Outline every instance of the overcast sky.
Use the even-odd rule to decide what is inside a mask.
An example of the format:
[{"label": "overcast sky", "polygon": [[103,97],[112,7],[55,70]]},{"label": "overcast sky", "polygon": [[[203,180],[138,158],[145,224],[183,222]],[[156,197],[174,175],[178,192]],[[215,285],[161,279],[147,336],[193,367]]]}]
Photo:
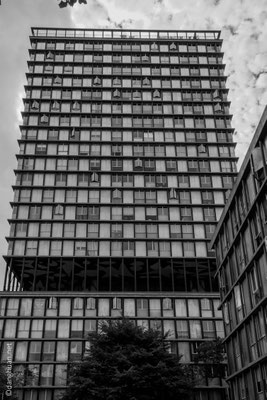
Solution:
[{"label": "overcast sky", "polygon": [[[236,151],[241,163],[267,100],[267,0],[87,0],[88,5],[77,5],[72,8],[58,9],[57,0],[2,0],[0,7],[0,90],[0,238],[0,254],[6,254],[7,246],[4,237],[8,235],[9,230],[7,219],[12,215],[9,203],[12,199],[11,185],[15,181],[13,171],[16,166],[17,140],[21,136],[18,128],[22,106],[21,98],[24,96],[25,74],[27,67],[30,27],[34,26],[92,28],[160,29],[189,30],[213,29],[222,31],[224,58],[228,80],[229,95],[233,117],[233,126],[236,130],[235,139],[237,143]],[[4,261],[0,259],[0,289],[4,268]]]}]

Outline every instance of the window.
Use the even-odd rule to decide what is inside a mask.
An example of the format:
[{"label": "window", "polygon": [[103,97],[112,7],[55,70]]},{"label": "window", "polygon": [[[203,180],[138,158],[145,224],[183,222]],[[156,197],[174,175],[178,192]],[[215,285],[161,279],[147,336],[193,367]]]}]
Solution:
[{"label": "window", "polygon": [[207,221],[216,221],[215,209],[211,208],[204,208],[204,220]]},{"label": "window", "polygon": [[112,155],[116,155],[114,156],[118,155],[117,156],[122,154],[122,146],[120,145],[113,145],[112,148]]},{"label": "window", "polygon": [[122,224],[112,224],[111,227],[111,233],[112,237],[122,237]]},{"label": "window", "polygon": [[202,154],[202,156],[206,156],[207,154],[207,150],[205,146],[204,145],[200,145],[199,147],[198,145],[198,153],[201,157]]},{"label": "window", "polygon": [[99,219],[99,207],[91,206],[93,207],[89,207],[88,214],[88,216],[90,220]]},{"label": "window", "polygon": [[98,242],[94,241],[89,241],[87,244],[87,255],[90,256],[97,256],[98,254]]},{"label": "window", "polygon": [[46,154],[47,149],[47,145],[45,144],[38,144],[36,145],[35,154]]},{"label": "window", "polygon": [[144,137],[144,141],[153,141],[153,132],[144,132],[143,137]]},{"label": "window", "polygon": [[172,310],[173,308],[172,299],[168,298],[164,298],[163,301],[163,310]]},{"label": "window", "polygon": [[188,338],[189,336],[188,321],[186,320],[177,320],[177,330],[178,338]]},{"label": "window", "polygon": [[123,211],[122,219],[127,220],[135,219],[134,218],[134,208],[132,207],[125,207],[124,206]]},{"label": "window", "polygon": [[222,177],[223,183],[223,187],[226,188],[232,188],[232,183],[233,185],[232,178],[231,176],[224,176]]},{"label": "window", "polygon": [[170,237],[173,238],[179,238],[183,237],[181,235],[181,225],[170,225]]},{"label": "window", "polygon": [[[112,160],[111,165],[111,169],[114,171],[122,171],[123,167],[122,164],[122,160],[120,159],[114,159],[116,160]],[[100,166],[100,161],[99,163],[99,168]]]},{"label": "window", "polygon": [[122,198],[122,192],[120,190],[116,189],[112,192],[112,198],[113,202],[121,202]]},{"label": "window", "polygon": [[137,224],[136,226],[135,224],[135,234],[136,238],[145,238],[146,236],[145,231],[146,233],[145,225],[141,224]]},{"label": "window", "polygon": [[257,269],[254,265],[254,267],[251,272],[250,274],[251,280],[252,292],[255,293],[253,294],[258,293],[259,289],[258,277],[257,273]]},{"label": "window", "polygon": [[190,192],[186,191],[181,191],[179,194],[179,200],[180,204],[190,204],[191,202],[190,196]]},{"label": "window", "polygon": [[234,287],[234,294],[236,307],[237,309],[241,309],[242,308],[242,304],[241,297],[240,287],[238,285]]},{"label": "window", "polygon": [[100,170],[101,166],[101,161],[98,159],[92,159],[94,160],[90,160],[90,169],[93,170]]},{"label": "window", "polygon": [[144,136],[143,132],[142,132],[137,131],[133,132],[133,140],[136,141],[143,141],[143,136]]},{"label": "window", "polygon": [[155,170],[155,161],[153,160],[145,160],[145,170],[147,171],[151,170]]},{"label": "window", "polygon": [[156,89],[153,93],[153,98],[160,98],[161,96],[159,91],[157,90]]},{"label": "window", "polygon": [[146,210],[146,220],[156,220],[157,218],[157,211],[156,207],[147,207]]},{"label": "window", "polygon": [[52,361],[54,360],[55,350],[55,342],[44,342],[42,356],[42,360],[45,361]]},{"label": "window", "polygon": [[148,256],[158,256],[158,242],[150,241],[149,242],[148,240],[147,245]]},{"label": "window", "polygon": [[211,177],[209,176],[200,176],[200,179],[201,187],[210,187],[212,186],[211,181]]},{"label": "window", "polygon": [[210,239],[211,239],[215,231],[215,225],[205,225],[205,233],[207,238]]},{"label": "window", "polygon": [[31,207],[30,208],[30,219],[40,219],[41,215],[41,207],[33,206]]},{"label": "window", "polygon": [[63,219],[63,212],[64,210],[62,205],[57,205],[54,209],[54,216],[62,216]]},{"label": "window", "polygon": [[176,171],[177,169],[177,165],[175,160],[170,160],[166,161],[166,170],[169,171]]},{"label": "window", "polygon": [[79,174],[78,177],[78,186],[88,186],[89,181],[89,177],[88,174],[82,173],[83,174]]},{"label": "window", "polygon": [[192,216],[192,209],[187,207],[182,207],[181,210],[181,220],[184,221],[191,221],[193,219]]},{"label": "window", "polygon": [[146,203],[156,203],[156,192],[154,191],[150,191],[152,190],[146,192]]},{"label": "window", "polygon": [[114,131],[112,133],[112,141],[117,142],[121,142],[122,138],[122,132]]},{"label": "window", "polygon": [[197,172],[198,170],[198,162],[196,161],[189,161],[188,164],[188,171],[191,172]]},{"label": "window", "polygon": [[113,297],[112,304],[112,309],[119,310],[123,309],[122,308],[122,300],[119,298],[115,297],[114,299]]},{"label": "window", "polygon": [[56,310],[58,306],[57,299],[56,297],[50,297],[48,303],[48,308],[50,309],[54,309]]},{"label": "window", "polygon": [[182,225],[182,237],[185,238],[193,238],[193,226],[191,225]]},{"label": "window", "polygon": [[172,200],[177,200],[178,198],[178,194],[176,189],[175,188],[171,188],[169,192],[169,199]]},{"label": "window", "polygon": [[158,219],[161,220],[168,220],[169,218],[168,212],[168,208],[166,207],[159,207],[158,210]]},{"label": "window", "polygon": [[202,321],[203,333],[203,337],[206,338],[215,338],[216,334],[214,323],[212,320],[204,320]]},{"label": "window", "polygon": [[98,174],[94,172],[94,174],[93,172],[90,176],[90,182],[94,183],[99,182],[99,176]]},{"label": "window", "polygon": [[83,309],[83,299],[81,298],[75,298],[73,304],[73,309]]},{"label": "window", "polygon": [[225,324],[229,324],[230,322],[228,307],[228,304],[226,303],[224,303],[223,308],[224,320]]},{"label": "window", "polygon": [[202,194],[202,203],[205,204],[213,204],[213,193],[208,191],[203,191]]},{"label": "window", "polygon": [[88,211],[87,207],[81,206],[79,207],[77,207],[77,212],[76,217],[78,220],[87,219],[88,217]]},{"label": "window", "polygon": [[90,310],[95,309],[96,307],[96,299],[94,298],[88,298],[86,304],[86,308]]},{"label": "window", "polygon": [[157,175],[156,178],[156,186],[159,187],[167,187],[167,176],[163,175]]},{"label": "window", "polygon": [[189,177],[184,175],[180,175],[182,176],[178,176],[178,179],[179,187],[189,187]]}]

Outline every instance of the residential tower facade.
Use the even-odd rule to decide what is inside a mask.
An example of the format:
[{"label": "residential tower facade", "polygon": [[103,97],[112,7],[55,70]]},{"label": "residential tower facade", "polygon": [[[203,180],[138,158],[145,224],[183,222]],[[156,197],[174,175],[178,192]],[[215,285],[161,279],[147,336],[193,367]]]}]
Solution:
[{"label": "residential tower facade", "polygon": [[[12,342],[14,369],[26,367],[29,373],[19,394],[21,400],[55,400],[67,384],[66,362],[82,358],[88,349],[86,333],[96,330],[100,320],[127,316],[142,325],[170,331],[171,352],[183,355],[182,362],[193,362],[199,342],[224,336],[221,311],[218,310],[219,296],[214,252],[208,246],[236,174],[236,162],[221,46],[220,31],[142,31],[32,28],[21,135],[9,235],[5,286],[1,301],[2,362],[7,358],[7,344]],[[204,380],[196,395],[198,400],[222,400],[225,395],[222,380]]]},{"label": "residential tower facade", "polygon": [[267,168],[266,164],[267,154],[267,109],[265,109],[245,158],[228,202],[214,235],[213,242],[216,253],[223,315],[226,335],[225,342],[228,356],[229,370],[229,381],[231,388],[233,399],[267,399],[267,330],[266,326],[267,316],[267,268]]}]

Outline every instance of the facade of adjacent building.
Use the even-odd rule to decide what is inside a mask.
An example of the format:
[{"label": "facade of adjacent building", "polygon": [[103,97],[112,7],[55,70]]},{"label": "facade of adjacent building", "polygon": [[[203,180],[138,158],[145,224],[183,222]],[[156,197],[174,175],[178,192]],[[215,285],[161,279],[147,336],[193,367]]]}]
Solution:
[{"label": "facade of adjacent building", "polygon": [[267,329],[266,325],[267,317],[267,178],[267,109],[265,109],[242,166],[228,202],[214,235],[213,244],[216,251],[222,308],[226,335],[225,342],[228,356],[229,370],[229,381],[231,388],[233,399],[265,400],[267,396]]},{"label": "facade of adjacent building", "polygon": [[[203,31],[199,32],[47,29],[33,28],[30,40],[26,93],[17,169],[8,242],[7,266],[4,290],[1,297],[1,359],[4,363],[11,345],[15,371],[27,367],[23,390],[18,390],[19,400],[54,400],[66,386],[66,362],[82,358],[88,349],[86,333],[96,330],[99,320],[128,316],[138,324],[170,331],[171,352],[183,355],[182,361],[193,363],[198,343],[224,335],[221,311],[218,310],[219,296],[214,252],[209,249],[209,243],[236,175],[236,162],[223,61],[222,42],[219,31]],[[224,381],[204,379],[196,395],[197,400],[221,400],[225,398]]]}]

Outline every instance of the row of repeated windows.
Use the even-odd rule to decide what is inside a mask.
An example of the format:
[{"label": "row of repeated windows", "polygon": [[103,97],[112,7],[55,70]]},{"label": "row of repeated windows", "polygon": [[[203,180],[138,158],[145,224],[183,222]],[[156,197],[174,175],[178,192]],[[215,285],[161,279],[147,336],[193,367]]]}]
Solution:
[{"label": "row of repeated windows", "polygon": [[[223,229],[221,229],[218,242],[216,244],[216,249],[218,260],[218,264],[222,262],[229,250],[233,241],[241,226],[242,226],[242,230],[240,233],[240,241],[243,241],[246,249],[246,254],[244,255],[245,263],[247,263],[253,255],[254,251],[260,244],[265,234],[265,230],[262,221],[266,221],[267,211],[266,209],[267,205],[266,196],[262,195],[258,198],[258,207],[255,207],[254,200],[257,194],[261,189],[266,177],[264,169],[264,161],[261,156],[258,160],[259,168],[254,172],[250,171],[247,177],[243,179],[242,183],[236,192],[233,203],[225,219],[225,223]],[[266,153],[266,149],[264,149],[262,154]],[[250,210],[249,218],[246,216]],[[251,205],[253,205],[253,209],[251,210]],[[230,250],[232,253],[233,249]]]},{"label": "row of repeated windows", "polygon": [[229,110],[228,106],[223,106],[218,103],[214,105],[208,104],[198,104],[194,105],[190,104],[155,104],[157,105],[149,104],[142,104],[102,103],[76,102],[60,102],[56,101],[52,102],[40,102],[34,101],[31,103],[25,103],[24,111],[26,112],[35,110],[43,113],[56,111],[54,112],[72,113],[76,112],[87,113],[101,113],[114,114],[118,113],[129,114],[133,113],[140,114],[152,114],[193,114],[197,115],[206,114],[206,115],[213,114],[228,114]]},{"label": "row of repeated windows", "polygon": [[[244,274],[242,281],[236,283],[231,294],[224,305],[225,322],[227,331],[229,333],[242,321],[261,300],[267,293],[267,281],[265,272],[266,256],[263,254],[257,261],[253,262],[249,271]],[[220,279],[223,287],[225,282],[220,274]],[[236,257],[237,261],[238,257]]]},{"label": "row of repeated windows", "polygon": [[[31,320],[23,319],[18,322],[9,318],[6,322],[2,333],[5,338],[43,338],[81,338],[85,338],[87,333],[96,331],[98,321],[94,319],[84,320],[80,319],[66,320],[61,320],[57,321],[52,319],[42,320],[34,320],[30,331]],[[149,321],[151,325],[166,332],[170,331],[169,339],[200,339],[205,338],[210,339],[214,339],[218,336],[222,336],[223,330],[222,321],[204,320],[169,320],[160,321],[156,320]],[[55,353],[55,341],[45,342],[29,342],[32,344],[43,344],[43,350],[36,351],[35,358],[30,357],[29,361],[54,361]],[[16,361],[26,361],[26,352],[23,358],[16,359]],[[1,327],[4,321],[0,319],[0,335],[2,330]],[[47,344],[50,344],[50,351],[47,351]]]},{"label": "row of repeated windows", "polygon": [[[117,158],[109,160],[110,159],[75,159],[59,158],[55,159],[51,158],[51,159],[46,160],[47,170],[54,170],[61,171],[65,170],[72,171],[121,171],[126,172],[139,171],[143,171],[147,172],[154,171],[159,173],[168,171],[185,172],[227,172],[236,172],[236,163],[228,161],[215,161],[199,160],[187,161],[166,160],[142,159],[138,158],[134,160]],[[35,154],[47,155],[45,144],[36,146]],[[22,176],[21,184],[25,184],[32,179],[32,176],[28,174]],[[29,160],[24,160],[27,170],[32,168],[31,164],[33,165],[33,159]],[[151,182],[155,187],[156,177],[153,179],[145,177],[145,182],[147,183]],[[22,159],[18,164],[18,168],[22,168]],[[167,186],[167,176],[164,183],[163,181],[163,186]],[[48,145],[48,151],[55,145],[51,145],[50,149]],[[36,161],[36,167],[38,164]],[[161,183],[159,180],[157,183]]]},{"label": "row of repeated windows", "polygon": [[[197,66],[191,67],[186,66],[174,67],[144,67],[128,66],[126,67],[104,67],[101,70],[101,74],[106,75],[118,75],[120,76],[108,80],[104,86],[109,83],[110,85],[117,86],[121,86],[122,83],[120,75],[128,75],[132,76],[137,75],[141,75],[144,77],[142,81],[143,85],[149,85],[151,80],[146,77],[151,75],[156,76],[163,76],[164,78],[171,75],[178,76],[224,76],[224,68],[215,66],[209,67],[201,67]],[[38,64],[29,64],[29,72],[37,74],[48,73],[61,74],[88,75],[94,75],[95,69],[100,67],[95,67],[86,65],[80,66],[69,64],[44,64],[38,63]],[[98,85],[101,83],[99,77],[89,78],[90,84]],[[134,85],[141,85],[141,80],[136,78],[133,82]],[[127,83],[127,80],[123,81]]]},{"label": "row of repeated windows", "polygon": [[222,318],[222,313],[218,309],[220,300],[207,298],[193,299],[151,298],[124,298],[119,297],[109,298],[97,298],[91,297],[83,298],[79,297],[73,298],[64,298],[50,297],[48,298],[38,298],[34,299],[28,298],[10,298],[8,299],[2,298],[0,302],[0,316],[37,316],[41,317],[45,315],[46,317],[58,315],[62,317],[67,316],[96,316],[100,317],[107,316],[112,316],[112,309],[120,309],[124,312],[124,316],[132,317],[137,316],[161,317],[167,316],[186,317],[215,317]]},{"label": "row of repeated windows", "polygon": [[133,240],[121,242],[119,241],[89,241],[55,240],[51,241],[47,240],[42,240],[38,241],[32,240],[17,240],[11,241],[10,239],[8,249],[8,255],[23,256],[33,256],[37,255],[42,256],[90,256],[95,257],[100,256],[108,257],[106,256],[122,257],[120,256],[131,257],[135,256],[150,257],[207,257],[209,252],[208,245],[203,242],[181,242],[177,241],[170,243],[171,242],[142,241],[134,242]]},{"label": "row of repeated windows", "polygon": [[198,40],[208,42],[208,44],[217,44],[214,40],[219,40],[220,36],[220,31],[149,31],[139,30],[128,31],[119,29],[117,30],[107,30],[75,29],[43,29],[33,28],[31,40],[35,42],[37,37],[42,37],[38,40],[52,41],[65,39],[64,44],[68,39],[68,43],[73,43],[73,39],[86,38],[91,42],[92,38],[99,38],[96,40],[103,42],[102,38],[105,38],[105,41],[109,41],[109,37],[117,40],[122,38],[124,42],[128,37],[131,43],[136,40],[140,43],[139,39],[149,39],[154,41],[158,39],[170,39],[171,43],[175,40],[181,40],[185,43],[191,44],[193,40]]},{"label": "row of repeated windows", "polygon": [[224,204],[226,199],[223,191],[212,191],[208,190],[198,191],[189,191],[181,190],[179,191],[173,188],[168,191],[162,190],[158,191],[154,190],[121,190],[116,188],[112,191],[103,189],[99,191],[97,190],[74,190],[72,191],[44,189],[22,189],[20,192],[16,191],[15,194],[14,201],[22,203],[26,202],[39,203],[39,202],[63,204],[72,202],[73,203],[95,203],[100,204],[111,203],[122,203],[125,205],[130,203],[141,204],[145,203],[150,204],[190,204]]},{"label": "row of repeated windows", "polygon": [[[173,145],[169,144],[164,146],[160,145],[133,145],[127,144],[123,145],[119,144],[112,145],[108,144],[68,144],[38,143],[20,143],[20,155],[44,154],[61,156],[66,155],[106,156],[143,157],[164,157],[167,168],[177,168],[171,165],[177,160],[170,160],[165,157],[221,157],[225,158],[230,157],[235,157],[234,146],[216,145],[205,145],[201,144],[197,145],[190,144],[186,145]],[[28,169],[32,169],[34,164],[34,158],[28,158],[23,160],[19,157],[19,168]],[[47,141],[47,132],[39,131],[38,140]],[[69,163],[75,161],[72,167],[75,167],[75,162],[80,164],[87,160],[89,164],[88,156],[87,159],[73,160],[69,159]],[[173,138],[173,132],[165,132],[165,139]],[[146,160],[141,159],[142,164],[137,166],[146,166]],[[157,165],[157,160],[153,160],[155,166],[162,164],[162,159]],[[190,142],[191,136],[189,131],[187,138]],[[28,138],[34,140],[37,139],[31,136]],[[80,165],[79,170],[85,169]],[[195,133],[192,138],[195,140]],[[137,135],[134,132],[134,137]],[[49,134],[51,140],[53,140]],[[206,135],[202,135],[204,138]]]},{"label": "row of repeated windows", "polygon": [[[94,99],[99,100],[99,91],[97,90],[90,91],[90,90],[67,90],[45,88],[41,89],[35,89],[26,88],[26,98],[39,99],[49,99],[51,98],[56,100],[63,99],[67,100],[69,99],[78,100],[83,99],[81,100]],[[216,90],[210,92],[202,90],[200,91],[193,90],[187,91],[182,91],[174,90],[170,93],[163,90],[162,96],[164,101],[168,99],[175,101],[196,101],[200,102],[213,101],[219,102],[220,100],[227,101],[227,94],[223,92],[216,89]],[[129,100],[133,97],[130,91],[122,91],[121,95],[122,99]],[[143,91],[143,98],[144,102],[147,98],[151,102],[151,93],[148,91]],[[108,95],[110,100],[111,98],[110,93],[105,91],[105,100]],[[190,85],[188,89],[191,89]]]},{"label": "row of repeated windows", "polygon": [[[264,230],[256,230],[254,225],[248,225],[242,234],[235,241],[235,245],[234,249],[231,249],[226,260],[220,270],[220,277],[225,286],[222,292],[223,297],[229,289],[234,285],[238,277],[245,269],[247,264],[250,264],[250,269],[252,265],[251,261],[255,254],[262,245],[265,235]],[[263,224],[258,220],[257,222],[258,226]],[[246,276],[246,274],[243,274],[243,280]],[[261,215],[264,217],[264,214]],[[256,256],[259,257],[259,254]]]},{"label": "row of repeated windows", "polygon": [[256,368],[252,368],[248,370],[243,375],[239,374],[233,379],[231,379],[231,384],[234,398],[238,399],[239,398],[245,399],[246,398],[252,397],[255,395],[260,398],[260,397],[264,396],[264,392],[266,392],[267,382],[267,369],[265,364],[259,364]]},{"label": "row of repeated windows", "polygon": [[[50,385],[62,386],[66,385],[67,372],[66,363],[68,360],[73,361],[81,360],[83,355],[88,353],[90,346],[90,342],[79,340],[77,341],[78,338],[69,342],[63,340],[55,342],[53,341],[18,341],[15,348],[15,343],[9,342],[13,344],[14,352],[14,362],[22,362],[29,361],[36,364],[29,364],[28,368],[32,371],[29,379],[32,386],[52,386]],[[186,362],[194,361],[197,352],[198,342],[186,342],[180,341],[178,342],[171,342],[171,352],[175,354],[183,355],[181,361]],[[208,338],[216,338],[216,334],[222,336],[221,324],[217,320],[215,324],[208,321],[206,322],[203,321],[203,334]],[[144,320],[137,320],[137,324],[146,328],[156,328],[158,321],[142,319]],[[161,331],[167,332],[170,327],[180,329],[176,325],[174,321],[165,321]],[[7,359],[7,349],[6,342],[3,342],[3,346],[1,360],[4,361]],[[41,360],[50,362],[54,360],[54,356],[58,363],[66,362],[63,364],[38,364]],[[194,336],[197,329],[198,323],[194,326],[192,321],[190,328]],[[200,338],[192,336],[192,339],[200,340]]]},{"label": "row of repeated windows", "polygon": [[[200,131],[176,131],[178,132],[169,131],[159,132],[161,131],[150,132],[134,131],[134,132],[122,130],[124,131],[93,130],[65,129],[25,129],[24,126],[21,130],[22,139],[33,140],[56,140],[68,142],[72,140],[76,141],[97,142],[119,142],[151,141],[160,142],[198,142],[221,143],[232,143],[233,141],[231,133],[224,132]],[[164,147],[155,146],[155,154],[157,153],[156,148],[158,147],[164,150]]]},{"label": "row of repeated windows", "polygon": [[[234,257],[235,249],[233,245],[234,240],[241,245],[237,246],[243,249],[241,258],[243,261],[243,266],[242,270],[254,255],[254,253],[261,244],[265,235],[265,228],[264,224],[267,218],[267,206],[266,195],[263,186],[266,182],[266,162],[267,146],[266,137],[263,137],[261,142],[252,149],[249,162],[247,164],[231,205],[225,217],[223,226],[221,228],[215,244],[218,262],[220,265],[224,259],[225,264],[223,274],[229,275],[225,280],[227,286],[238,277],[232,271],[240,273],[240,262],[236,263],[233,261]],[[229,253],[230,267],[225,260],[227,253]],[[239,236],[237,240],[236,235]]]},{"label": "row of repeated windows", "polygon": [[177,258],[147,257],[121,257],[90,257],[86,256],[76,257],[72,254],[69,258],[52,256],[48,258],[32,256],[20,257],[13,257],[9,260],[8,267],[9,273],[5,286],[6,290],[52,291],[105,292],[132,292],[164,291],[171,292],[218,292],[218,280],[214,277],[216,266],[213,252],[208,252],[209,257],[195,258],[185,258],[181,256]]},{"label": "row of repeated windows", "polygon": [[186,222],[183,224],[147,224],[115,223],[114,224],[104,223],[99,224],[97,223],[62,223],[58,222],[50,223],[11,223],[10,236],[21,237],[30,237],[75,238],[73,237],[81,238],[101,238],[105,237],[116,238],[156,238],[163,239],[170,238],[174,239],[181,238],[185,239],[192,238],[202,239],[206,237],[210,237],[215,230],[215,224],[186,224]]},{"label": "row of repeated windows", "polygon": [[166,55],[138,54],[139,53],[125,55],[123,54],[113,54],[89,53],[85,54],[81,53],[75,54],[72,52],[65,53],[39,52],[31,53],[30,61],[41,62],[45,61],[50,62],[52,61],[70,63],[74,62],[81,63],[96,63],[98,64],[103,63],[112,64],[122,63],[129,64],[133,63],[144,64],[150,63],[151,64],[189,64],[221,64],[222,60],[221,55],[217,56],[191,55],[183,54],[185,55]]},{"label": "row of repeated windows", "polygon": [[[225,80],[211,79],[173,79],[171,80],[165,79],[163,80],[152,80],[153,87],[157,87],[153,93],[153,98],[159,98],[161,97],[158,89],[170,88],[175,89],[179,88],[188,89],[192,88],[193,89],[199,88],[204,89],[212,89],[225,88]],[[28,77],[27,82],[29,86],[71,86],[69,87],[77,86],[92,87],[90,79],[74,78],[66,77],[62,78],[58,76],[54,78],[50,76],[41,76],[39,77]],[[150,84],[149,80],[142,84],[135,80],[125,79],[123,82],[123,87],[132,88],[137,88],[142,86],[146,90],[143,92],[150,96],[149,100],[151,100],[151,91],[149,91]],[[114,86],[113,97],[122,97],[120,87]],[[103,87],[105,82],[107,88],[113,87],[112,82],[106,78],[103,82]],[[133,98],[141,97],[140,93],[137,89],[133,94]],[[92,90],[96,93],[100,92],[100,88],[99,90],[92,88]],[[112,92],[107,91],[103,93],[107,96]],[[122,93],[127,93],[130,91],[123,90]],[[101,85],[101,81],[99,78],[99,84],[95,86]]]},{"label": "row of repeated windows", "polygon": [[158,207],[144,206],[135,207],[129,206],[123,206],[123,207],[115,205],[111,207],[107,206],[65,206],[60,205],[52,206],[48,205],[36,206],[21,205],[13,208],[12,219],[29,219],[33,220],[42,219],[61,219],[72,220],[76,219],[81,220],[124,220],[154,220],[189,221],[218,221],[222,211],[222,207],[179,207],[175,205],[171,207],[167,206]]},{"label": "row of repeated windows", "polygon": [[[176,42],[164,43],[166,44],[156,42],[150,43],[126,43],[124,42],[120,43],[116,41],[116,43],[90,42],[63,42],[58,41],[54,42],[50,41],[43,42],[39,41],[37,42],[32,42],[32,48],[39,50],[46,50],[49,52],[45,55],[47,56],[51,54],[50,50],[66,50],[68,51],[72,50],[79,51],[92,51],[90,50],[99,51],[130,51],[145,51],[143,52],[151,51],[170,52],[168,51],[191,52],[220,52],[220,46],[217,44],[189,44]],[[74,57],[77,56],[79,57],[79,54],[74,54]]]},{"label": "row of repeated windows", "polygon": [[181,188],[190,187],[195,188],[199,187],[206,188],[231,188],[235,179],[231,176],[223,176],[213,174],[209,176],[205,175],[200,176],[172,175],[152,175],[114,174],[110,175],[106,174],[99,174],[94,172],[93,174],[87,173],[74,174],[72,173],[56,173],[58,174],[51,173],[17,174],[16,181],[16,185],[29,186],[80,186],[86,187],[90,186],[94,187],[99,186],[106,187],[129,187],[144,188],[158,187]]},{"label": "row of repeated windows", "polygon": [[32,114],[23,117],[23,124],[32,126],[41,125],[45,125],[67,127],[80,127],[78,126],[87,127],[121,127],[128,128],[132,127],[155,128],[160,128],[164,126],[166,128],[192,128],[201,129],[206,128],[210,129],[219,128],[217,129],[231,128],[231,120],[226,118],[182,117],[165,118],[159,117],[117,117],[112,118],[107,116],[106,117],[82,116],[73,116],[73,114],[62,116],[58,116],[46,114],[40,115],[40,116]]},{"label": "row of repeated windows", "polygon": [[249,364],[249,363],[254,362],[265,355],[267,350],[266,323],[266,309],[261,309],[258,313],[253,315],[249,320],[250,321],[246,320],[246,322],[239,331],[232,335],[231,339],[228,343],[227,347],[229,359],[229,365],[230,373],[234,373],[238,371]]}]

